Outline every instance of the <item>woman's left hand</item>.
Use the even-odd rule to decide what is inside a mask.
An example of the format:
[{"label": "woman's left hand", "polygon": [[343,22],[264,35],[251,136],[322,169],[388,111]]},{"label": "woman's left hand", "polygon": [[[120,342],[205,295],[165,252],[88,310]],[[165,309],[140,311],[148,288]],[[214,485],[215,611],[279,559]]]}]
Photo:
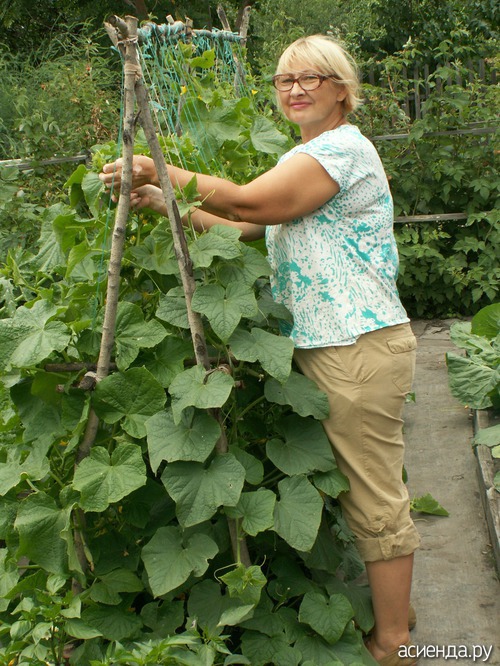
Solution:
[{"label": "woman's left hand", "polygon": [[148,184],[137,188],[132,191],[130,197],[130,201],[131,207],[137,210],[144,208],[148,208],[163,215],[167,215],[167,210],[162,190],[160,188],[153,185]]}]

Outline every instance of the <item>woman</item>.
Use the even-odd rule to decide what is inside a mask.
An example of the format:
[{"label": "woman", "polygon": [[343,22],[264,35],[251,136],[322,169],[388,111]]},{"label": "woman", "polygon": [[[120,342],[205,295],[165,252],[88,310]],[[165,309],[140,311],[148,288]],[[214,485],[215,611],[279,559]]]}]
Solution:
[{"label": "woman", "polygon": [[[191,215],[196,228],[201,229],[222,223],[239,228],[245,241],[265,236],[273,272],[271,284],[275,301],[286,304],[295,321],[287,332],[296,345],[295,359],[304,374],[313,379],[329,397],[330,417],[323,422],[340,468],[350,480],[350,491],[339,498],[365,563],[373,599],[375,627],[366,646],[382,666],[402,666],[417,663],[414,659],[398,655],[398,648],[409,641],[408,619],[413,556],[420,539],[409,514],[409,496],[402,479],[403,451],[401,412],[413,378],[416,342],[395,288],[398,260],[394,238],[392,200],[383,167],[373,146],[346,118],[358,105],[359,84],[354,64],[340,46],[328,37],[318,35],[299,39],[284,51],[273,79],[281,109],[300,129],[302,142],[282,157],[277,166],[244,186],[207,175],[197,174],[197,185],[202,206]],[[163,214],[167,213],[152,159],[135,157],[132,202],[137,208],[147,206]],[[170,179],[183,188],[195,174],[169,165]],[[120,162],[106,166],[100,178],[108,185],[119,182]]]}]

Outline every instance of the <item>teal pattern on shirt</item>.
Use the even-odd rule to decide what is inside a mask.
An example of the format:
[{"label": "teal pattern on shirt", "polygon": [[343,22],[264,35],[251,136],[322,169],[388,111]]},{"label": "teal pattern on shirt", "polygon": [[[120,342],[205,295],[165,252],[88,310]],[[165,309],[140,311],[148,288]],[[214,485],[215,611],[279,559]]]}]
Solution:
[{"label": "teal pattern on shirt", "polygon": [[305,153],[315,158],[340,187],[339,193],[311,214],[281,225],[269,225],[266,229],[266,244],[272,269],[271,286],[275,301],[284,304],[293,315],[293,325],[283,325],[282,333],[292,338],[296,347],[310,348],[353,343],[363,333],[409,321],[397,292],[398,255],[393,230],[393,204],[387,179],[380,159],[372,143],[354,125],[342,125],[292,149],[280,159],[280,163],[299,153]]}]

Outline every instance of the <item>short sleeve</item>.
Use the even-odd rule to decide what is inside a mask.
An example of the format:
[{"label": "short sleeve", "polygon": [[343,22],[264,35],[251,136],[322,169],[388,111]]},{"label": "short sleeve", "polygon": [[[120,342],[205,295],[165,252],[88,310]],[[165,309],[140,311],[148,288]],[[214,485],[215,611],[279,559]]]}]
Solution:
[{"label": "short sleeve", "polygon": [[[379,157],[372,143],[360,133],[359,129],[354,126],[346,125],[339,128],[343,131],[334,130],[327,132],[308,142],[297,146],[292,150],[293,154],[304,153],[309,155],[316,159],[339,186],[342,192],[371,176],[375,172],[380,176],[385,177]],[[332,140],[332,132],[335,132],[335,140]]]}]

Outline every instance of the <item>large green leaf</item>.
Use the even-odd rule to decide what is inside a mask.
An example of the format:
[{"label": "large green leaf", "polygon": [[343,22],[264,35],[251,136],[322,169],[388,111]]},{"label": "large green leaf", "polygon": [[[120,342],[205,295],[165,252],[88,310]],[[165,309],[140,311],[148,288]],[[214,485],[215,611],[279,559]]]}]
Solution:
[{"label": "large green leaf", "polygon": [[208,636],[214,636],[220,633],[222,627],[226,624],[232,626],[237,618],[241,619],[249,614],[253,606],[242,604],[238,598],[231,598],[229,594],[224,594],[220,585],[210,580],[204,580],[194,586],[191,590],[188,601],[188,611],[190,619],[195,620]]},{"label": "large green leaf", "polygon": [[329,576],[326,588],[329,594],[342,594],[347,597],[354,611],[356,624],[362,631],[366,633],[372,629],[374,624],[374,619],[371,590],[367,584],[362,584],[356,580],[351,580],[343,581],[337,576]]},{"label": "large green leaf", "polygon": [[0,496],[6,495],[9,491],[20,483],[22,479],[28,479],[35,481],[42,479],[50,473],[50,464],[46,454],[47,446],[42,445],[36,446],[22,462],[12,459],[4,463],[0,462]]},{"label": "large green leaf", "polygon": [[160,343],[166,336],[167,332],[162,324],[156,320],[145,321],[142,310],[136,305],[122,300],[118,305],[116,321],[115,341],[116,347],[116,362],[119,369],[123,371],[129,367],[131,363],[135,360],[141,348],[149,348],[154,347]]},{"label": "large green leaf", "polygon": [[219,627],[239,625],[245,618],[251,617],[254,608],[253,604],[242,604],[240,602],[224,611],[219,621],[218,625]]},{"label": "large green leaf", "polygon": [[471,332],[471,322],[461,321],[453,324],[450,329],[450,340],[458,347],[465,350],[469,354],[473,356],[477,355],[477,359],[481,359],[485,364],[493,366],[498,362],[499,353],[494,347],[494,340],[491,340],[484,336],[475,334]]},{"label": "large green leaf", "polygon": [[185,461],[204,462],[213,450],[221,434],[221,427],[210,415],[204,412],[196,412],[192,409],[185,409],[178,425],[174,421],[170,411],[161,411],[151,417],[146,423],[147,439],[151,468],[155,473],[163,460],[170,462]]},{"label": "large green leaf", "polygon": [[8,538],[12,531],[18,508],[18,499],[12,496],[0,497],[0,539],[4,541]]},{"label": "large green leaf", "polygon": [[123,418],[122,428],[133,437],[141,438],[146,435],[145,423],[150,416],[163,409],[166,397],[163,389],[146,368],[137,367],[129,369],[123,373],[115,373],[105,378],[97,384],[93,397],[94,408],[98,416],[108,423],[115,423]]},{"label": "large green leaf", "polygon": [[471,330],[473,334],[491,339],[495,338],[500,332],[500,303],[494,303],[483,308],[472,318],[471,325]]},{"label": "large green leaf", "polygon": [[242,465],[245,469],[245,478],[246,482],[252,485],[261,485],[264,475],[264,467],[262,462],[256,457],[244,450],[232,444],[229,448],[229,450]]},{"label": "large green leaf", "polygon": [[317,488],[331,497],[335,498],[342,492],[347,492],[350,488],[349,479],[337,468],[324,472],[317,472],[312,478],[314,484]]},{"label": "large green leaf", "polygon": [[285,628],[283,617],[280,611],[276,612],[273,608],[273,604],[270,598],[266,595],[264,595],[251,618],[242,622],[242,627],[265,635],[269,637],[283,635]]},{"label": "large green leaf", "polygon": [[347,624],[355,614],[347,598],[342,594],[334,594],[327,598],[322,594],[309,592],[305,594],[301,603],[299,611],[299,620],[309,625],[330,644],[336,643],[342,635]]},{"label": "large green leaf", "polygon": [[177,375],[170,385],[169,390],[172,397],[172,411],[175,423],[179,423],[184,409],[191,406],[201,409],[206,409],[222,407],[229,397],[234,384],[232,377],[221,371],[216,370],[208,372],[201,366],[195,366]]},{"label": "large green leaf", "polygon": [[184,370],[184,360],[188,358],[193,358],[194,354],[191,342],[169,334],[158,346],[147,352],[141,354],[141,362],[164,388],[168,387],[176,375]]},{"label": "large green leaf", "polygon": [[80,164],[72,173],[64,184],[64,188],[68,188],[76,184],[80,186],[84,177],[88,172],[88,170],[85,164]]},{"label": "large green leaf", "polygon": [[131,638],[135,637],[143,626],[142,619],[127,605],[118,606],[102,606],[98,605],[87,608],[82,612],[82,619],[85,624],[97,630],[105,638],[111,641],[121,641],[127,638]]},{"label": "large green leaf", "polygon": [[39,241],[39,249],[37,254],[28,264],[30,269],[34,272],[49,273],[54,270],[61,269],[66,264],[66,259],[59,243],[58,237],[51,225],[45,222],[42,227],[42,232]]},{"label": "large green leaf", "polygon": [[189,133],[193,136],[200,153],[208,158],[214,157],[217,151],[226,140],[236,140],[240,134],[241,128],[237,118],[235,107],[237,102],[224,100],[221,106],[208,109],[205,103],[199,99],[190,99],[182,106],[181,121],[189,129]]},{"label": "large green leaf", "polygon": [[303,567],[301,567],[297,561],[285,556],[279,556],[270,563],[270,567],[274,575],[268,586],[268,590],[271,596],[277,600],[281,600],[286,591],[287,598],[291,598],[301,596],[307,592],[316,591],[318,586],[306,575]]},{"label": "large green leaf", "polygon": [[359,666],[362,664],[365,666],[377,666],[378,661],[375,661],[365,646],[362,638],[352,622],[347,624],[342,636],[337,643],[332,646],[333,651],[341,663],[350,666]]},{"label": "large green leaf", "polygon": [[204,314],[208,319],[213,330],[222,341],[227,341],[240,321],[242,316],[249,318],[257,314],[257,303],[253,290],[244,284],[240,283],[231,283],[225,288],[219,285],[201,285],[195,290],[191,304],[194,311]]},{"label": "large green leaf", "polygon": [[180,328],[189,329],[189,323],[186,302],[184,291],[182,286],[171,288],[166,294],[160,297],[159,305],[155,313],[157,318]]},{"label": "large green leaf", "polygon": [[500,423],[489,427],[480,429],[473,441],[473,445],[484,445],[493,448],[500,445]]},{"label": "large green leaf", "polygon": [[344,544],[338,539],[333,537],[331,528],[328,524],[327,520],[323,517],[313,546],[308,553],[302,552],[300,553],[306,565],[310,569],[317,569],[321,571],[325,571],[330,574],[335,575],[343,561],[345,550]]},{"label": "large green leaf", "polygon": [[189,244],[189,252],[195,268],[206,268],[211,265],[215,257],[220,257],[227,260],[232,260],[242,255],[241,244],[238,239],[241,234],[239,230],[229,227],[225,227],[220,225],[210,228],[209,233],[204,233]]},{"label": "large green leaf", "polygon": [[222,586],[212,580],[207,579],[200,582],[193,586],[188,599],[187,608],[189,616],[209,635],[215,635],[217,632],[217,627],[223,612],[231,606],[232,601],[228,595],[223,594]]},{"label": "large green leaf", "polygon": [[41,491],[30,495],[20,503],[15,525],[19,535],[19,544],[18,557],[24,555],[47,571],[58,574],[66,574],[68,570],[68,548],[63,534],[71,528],[71,507],[61,508],[57,505],[54,499]]},{"label": "large green leaf", "polygon": [[291,147],[289,138],[278,130],[275,123],[263,116],[258,116],[254,121],[251,130],[250,135],[252,143],[256,151],[260,153],[267,153],[280,156]]},{"label": "large green leaf", "polygon": [[500,383],[500,370],[486,365],[477,356],[464,357],[448,352],[446,357],[450,390],[453,396],[457,398],[461,403],[475,409],[483,409],[492,406],[490,394]]},{"label": "large green leaf", "polygon": [[332,450],[328,439],[321,424],[317,421],[302,418],[297,415],[291,415],[278,422],[276,426],[277,431],[282,434],[284,439],[270,439],[266,445],[266,452],[273,464],[288,475],[307,474],[317,471],[325,472],[335,469],[336,465]]},{"label": "large green leaf", "polygon": [[242,651],[245,656],[248,657],[252,666],[266,666],[269,664],[276,666],[297,666],[301,660],[301,655],[300,651],[290,645],[284,633],[268,637],[256,631],[245,631],[242,638]]},{"label": "large green leaf", "polygon": [[5,495],[20,482],[23,472],[23,465],[17,461],[12,461],[8,462],[0,462],[0,496]]},{"label": "large green leaf", "polygon": [[129,252],[139,266],[149,271],[154,271],[162,275],[174,275],[178,273],[178,264],[174,251],[172,235],[168,223],[161,223],[138,245],[129,248]]},{"label": "large green leaf", "polygon": [[99,213],[100,194],[105,190],[104,186],[97,173],[91,171],[87,171],[82,180],[81,185],[84,194],[85,200],[93,216],[97,217]]},{"label": "large green leaf", "polygon": [[64,626],[66,633],[73,638],[84,640],[88,640],[102,636],[102,632],[98,629],[89,625],[88,625],[79,618],[73,618],[67,620]]},{"label": "large green leaf", "polygon": [[245,470],[232,454],[223,454],[215,457],[206,470],[202,464],[191,462],[177,462],[167,465],[161,478],[169,494],[176,503],[178,521],[185,527],[195,525],[211,518],[221,505],[235,506],[239,500],[245,477]]},{"label": "large green leaf", "polygon": [[0,364],[3,369],[7,369],[11,367],[28,367],[35,366],[55,351],[63,351],[71,338],[67,326],[62,322],[52,320],[58,313],[58,308],[48,301],[39,300],[30,308],[23,306],[19,307],[12,318],[0,319]]},{"label": "large green leaf", "polygon": [[53,231],[63,253],[68,253],[76,245],[78,245],[78,241],[84,240],[87,237],[82,232],[87,228],[93,226],[94,220],[88,220],[80,218],[75,211],[68,207],[58,207],[57,203],[53,208],[52,214],[56,213],[52,222]]},{"label": "large green leaf", "polygon": [[268,401],[283,405],[290,405],[296,413],[303,417],[310,416],[320,420],[327,418],[329,413],[329,407],[328,398],[326,394],[318,388],[314,381],[311,380],[303,375],[292,370],[287,380],[283,384],[272,378],[267,381],[265,385],[265,396]]},{"label": "large green leaf", "polygon": [[294,346],[293,341],[289,338],[274,335],[259,328],[254,328],[250,331],[237,330],[232,336],[229,342],[230,347],[235,357],[239,360],[251,362],[259,361],[265,371],[281,382],[285,382],[290,375]]},{"label": "large green leaf", "polygon": [[309,551],[313,546],[320,526],[323,504],[322,500],[318,492],[303,475],[281,480],[278,485],[280,496],[280,501],[276,503],[274,518],[274,529],[289,545],[301,551]]},{"label": "large green leaf", "polygon": [[258,304],[259,310],[265,318],[270,316],[283,321],[293,324],[293,317],[288,309],[282,304],[276,302],[273,298],[270,286],[267,284],[260,290]]},{"label": "large green leaf", "polygon": [[81,279],[91,281],[94,274],[98,271],[92,257],[101,253],[97,250],[92,251],[88,241],[85,240],[80,243],[72,247],[68,256],[65,277],[67,281],[71,276],[75,282]]},{"label": "large green leaf", "polygon": [[7,548],[0,548],[0,613],[7,610],[10,600],[6,598],[8,594],[17,583],[19,579],[19,567],[17,561],[13,558],[11,556]]},{"label": "large green leaf", "polygon": [[218,277],[222,284],[227,285],[234,282],[242,282],[248,285],[253,285],[256,280],[261,277],[270,275],[272,271],[268,261],[264,255],[255,248],[245,245],[241,246],[241,256],[221,266],[218,272]]},{"label": "large green leaf", "polygon": [[276,497],[273,491],[263,488],[253,492],[245,492],[241,494],[238,504],[234,507],[226,507],[225,511],[228,516],[237,519],[241,519],[241,526],[247,534],[254,536],[260,532],[267,530],[273,527],[274,523],[274,512]]},{"label": "large green leaf", "polygon": [[173,600],[165,603],[161,600],[148,603],[141,608],[141,617],[144,623],[153,633],[153,637],[162,638],[162,637],[175,634],[177,629],[184,624],[185,617],[183,600]]},{"label": "large green leaf", "polygon": [[54,385],[52,391],[48,390],[40,397],[32,393],[36,379],[32,381],[22,381],[12,387],[11,394],[13,401],[18,409],[18,413],[24,428],[23,441],[37,443],[33,446],[46,452],[57,436],[62,437],[67,430],[61,421],[62,416],[61,403],[52,404],[51,398],[57,396]]},{"label": "large green leaf", "polygon": [[94,582],[90,590],[90,596],[93,601],[110,605],[118,605],[122,600],[121,593],[134,592],[141,592],[144,588],[143,584],[135,573],[127,569],[121,568],[112,570],[108,573],[101,575],[98,580]]},{"label": "large green leaf", "polygon": [[98,512],[103,511],[112,503],[119,501],[146,483],[146,468],[142,456],[141,446],[133,444],[119,444],[110,456],[107,450],[101,446],[95,446],[91,451],[89,456],[80,462],[75,471],[72,487],[81,492],[80,506],[85,510]]},{"label": "large green leaf", "polygon": [[[327,642],[315,635],[304,635],[299,638],[295,644],[295,648],[303,655],[304,663],[308,666],[345,666],[353,662],[343,662],[338,659],[334,650],[334,646],[328,644]],[[360,666],[361,661],[355,666]]]},{"label": "large green leaf", "polygon": [[184,537],[178,527],[171,526],[160,528],[142,550],[142,556],[151,589],[155,596],[161,596],[178,587],[188,579],[190,575],[201,576],[207,569],[209,560],[217,554],[218,548],[215,542],[205,534],[195,533],[188,537]]}]

